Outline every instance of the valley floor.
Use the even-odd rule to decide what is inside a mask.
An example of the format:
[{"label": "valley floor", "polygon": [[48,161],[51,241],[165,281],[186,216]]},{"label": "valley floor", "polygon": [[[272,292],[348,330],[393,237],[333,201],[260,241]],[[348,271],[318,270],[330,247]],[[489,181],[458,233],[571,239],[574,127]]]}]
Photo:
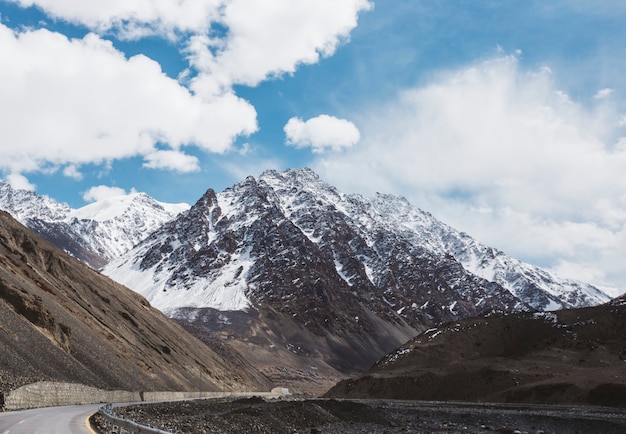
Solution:
[{"label": "valley floor", "polygon": [[611,433],[626,433],[626,409],[599,407],[535,405],[523,404],[487,404],[444,402],[378,400],[297,399],[266,401],[257,397],[234,400],[199,400],[134,406],[114,409],[119,416],[176,433],[342,433],[389,433],[404,432],[427,433],[586,433],[594,432]]}]

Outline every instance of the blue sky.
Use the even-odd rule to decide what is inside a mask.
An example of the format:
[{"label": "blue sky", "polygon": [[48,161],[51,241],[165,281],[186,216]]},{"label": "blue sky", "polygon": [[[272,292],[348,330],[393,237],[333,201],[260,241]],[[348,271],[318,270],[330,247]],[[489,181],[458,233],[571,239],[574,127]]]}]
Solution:
[{"label": "blue sky", "polygon": [[620,0],[509,0],[380,0],[183,0],[92,1],[76,0],[0,0],[0,176],[16,187],[30,188],[76,207],[111,194],[143,190],[162,202],[195,202],[209,187],[219,191],[246,177],[267,170],[309,166],[344,192],[399,194],[448,223],[505,252],[565,275],[626,290],[626,179],[626,25],[626,4]]}]

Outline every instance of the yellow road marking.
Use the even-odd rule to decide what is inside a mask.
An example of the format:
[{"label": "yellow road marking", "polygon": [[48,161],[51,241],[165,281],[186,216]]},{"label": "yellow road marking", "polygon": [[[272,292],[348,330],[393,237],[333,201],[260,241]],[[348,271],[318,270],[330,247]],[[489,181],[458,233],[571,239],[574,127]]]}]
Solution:
[{"label": "yellow road marking", "polygon": [[92,414],[91,414],[86,417],[85,424],[88,430],[93,434],[98,434],[91,426],[90,422],[89,420],[91,416],[96,413],[94,413]]}]

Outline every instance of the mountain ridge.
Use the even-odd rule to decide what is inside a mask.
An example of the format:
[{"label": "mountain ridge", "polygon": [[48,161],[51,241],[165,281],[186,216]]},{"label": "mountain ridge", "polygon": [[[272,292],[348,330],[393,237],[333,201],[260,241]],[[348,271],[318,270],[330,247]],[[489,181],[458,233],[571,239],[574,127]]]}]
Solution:
[{"label": "mountain ridge", "polygon": [[427,330],[378,360],[366,374],[340,382],[327,393],[326,397],[339,398],[396,399],[417,400],[545,403],[550,404],[588,404],[626,408],[626,379],[623,375],[626,358],[625,341],[623,332],[626,325],[626,296],[622,296],[600,306],[549,312],[526,312],[467,319]]},{"label": "mountain ridge", "polygon": [[[210,189],[193,207],[194,216],[176,230],[196,234],[184,238],[201,237],[196,242],[201,244],[206,240],[211,247],[219,228],[228,226],[230,235],[254,223],[252,219],[263,219],[273,214],[275,218],[288,223],[308,239],[312,247],[319,247],[334,260],[336,273],[349,285],[394,285],[392,276],[375,276],[371,273],[376,261],[385,255],[371,249],[376,243],[372,234],[393,233],[394,239],[416,255],[451,258],[476,277],[495,283],[504,288],[514,297],[534,309],[545,310],[593,305],[608,301],[609,297],[600,290],[590,285],[568,279],[561,279],[539,268],[514,259],[495,249],[482,245],[469,236],[438,221],[430,214],[413,207],[405,199],[390,195],[376,194],[371,200],[359,195],[346,195],[325,183],[310,169],[299,169],[279,173],[275,171],[264,172],[257,181],[252,176],[219,194]],[[191,305],[197,307],[209,307],[224,310],[241,310],[250,305],[245,295],[246,287],[242,279],[251,266],[247,253],[240,249],[234,258],[228,246],[220,251],[229,258],[221,267],[219,277],[213,275],[214,288],[204,287],[198,288],[198,294],[214,291],[213,303],[205,299]],[[172,298],[166,287],[176,288],[175,280],[179,274],[163,279],[149,278],[156,282],[149,291],[154,300],[167,300]],[[335,237],[342,229],[351,233],[353,245],[360,242],[365,244],[342,252],[332,247],[340,242]],[[133,270],[133,279],[142,275],[152,262],[160,260],[153,244],[150,251]],[[116,270],[120,263],[129,260],[125,258],[114,261],[103,271],[123,279]],[[253,211],[245,201],[255,194],[263,204]],[[177,254],[172,244],[153,241],[169,251],[160,255]],[[225,302],[220,301],[227,296],[219,291],[231,286],[231,295],[238,291],[236,296]],[[147,283],[134,281],[133,287],[145,294],[147,290],[140,287]],[[181,302],[190,303],[192,290]],[[168,237],[166,229],[153,236]],[[399,306],[397,310],[410,308],[412,304]],[[184,281],[182,285],[191,290],[190,282]],[[204,231],[194,228],[194,224],[200,225]],[[167,310],[168,306],[157,303],[160,307]],[[186,304],[171,307],[190,307]],[[354,257],[340,256],[345,253]]]},{"label": "mountain ridge", "polygon": [[144,193],[135,193],[103,199],[74,210],[68,205],[30,191],[12,189],[9,184],[0,182],[0,208],[8,212],[19,221],[53,243],[64,251],[86,263],[95,269],[99,269],[111,260],[127,251],[151,232],[190,207],[186,203],[170,204],[159,202]]}]

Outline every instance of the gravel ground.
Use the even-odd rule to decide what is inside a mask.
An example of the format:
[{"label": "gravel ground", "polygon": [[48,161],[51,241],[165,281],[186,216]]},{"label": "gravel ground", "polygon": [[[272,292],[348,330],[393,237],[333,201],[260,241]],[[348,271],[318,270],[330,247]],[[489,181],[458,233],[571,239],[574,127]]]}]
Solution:
[{"label": "gravel ground", "polygon": [[260,397],[234,400],[201,400],[139,405],[115,408],[114,412],[119,416],[178,434],[187,433],[201,434],[208,433],[327,433],[331,434],[374,433],[520,433],[589,433],[622,434],[626,432],[626,410],[599,407],[491,404],[368,400],[300,399],[265,401]]}]

